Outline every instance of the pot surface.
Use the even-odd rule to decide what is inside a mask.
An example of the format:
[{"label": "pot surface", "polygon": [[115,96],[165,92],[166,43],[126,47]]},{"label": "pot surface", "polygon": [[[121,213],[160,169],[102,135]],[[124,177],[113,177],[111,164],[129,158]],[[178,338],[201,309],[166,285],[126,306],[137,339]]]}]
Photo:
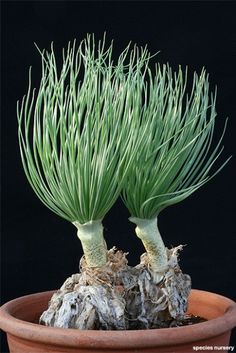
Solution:
[{"label": "pot surface", "polygon": [[225,297],[213,293],[197,290],[192,290],[189,299],[189,313],[203,317],[209,320],[205,322],[188,326],[162,329],[119,331],[97,331],[93,330],[81,331],[73,329],[65,329],[42,326],[37,324],[40,315],[47,307],[53,291],[34,294],[18,298],[7,303],[0,308],[0,328],[6,332],[11,353],[84,353],[88,352],[95,353],[100,353],[104,352],[109,353],[119,352],[126,353],[136,352],[149,353],[155,352],[162,353],[183,353],[194,352],[194,346],[217,346],[228,346],[232,328],[236,326],[236,303]]}]

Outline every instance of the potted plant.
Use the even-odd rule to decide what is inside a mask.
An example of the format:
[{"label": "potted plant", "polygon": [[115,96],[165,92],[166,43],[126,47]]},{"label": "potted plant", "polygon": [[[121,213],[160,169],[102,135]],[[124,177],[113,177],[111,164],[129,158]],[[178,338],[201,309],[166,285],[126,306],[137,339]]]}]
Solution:
[{"label": "potted plant", "polygon": [[[236,325],[236,304],[231,300],[216,294],[191,289],[191,276],[182,273],[178,263],[178,254],[183,245],[170,249],[166,249],[158,228],[157,219],[162,210],[185,199],[211,179],[222,169],[229,159],[211,174],[212,167],[222,152],[221,143],[225,129],[217,145],[211,149],[216,114],[215,110],[216,94],[209,94],[208,76],[203,68],[201,75],[194,74],[191,92],[187,94],[187,73],[180,68],[176,73],[167,65],[156,65],[152,71],[149,64],[152,57],[146,48],[128,45],[117,60],[113,61],[113,44],[106,48],[105,38],[96,44],[94,36],[89,36],[76,48],[76,41],[64,50],[60,69],[52,46],[50,52],[40,51],[42,62],[42,78],[38,90],[32,89],[30,69],[28,92],[21,102],[17,104],[20,152],[25,173],[33,189],[42,202],[55,213],[74,224],[85,254],[80,261],[80,272],[69,277],[58,291],[34,294],[16,299],[3,305],[0,310],[0,326],[7,334],[11,353],[104,351],[109,352],[191,352],[195,347],[205,345],[228,346],[231,329]],[[128,265],[126,253],[114,247],[108,251],[103,234],[102,220],[120,195],[130,213],[130,221],[136,224],[135,232],[142,242],[146,251],[141,257],[140,264],[134,267]]]}]

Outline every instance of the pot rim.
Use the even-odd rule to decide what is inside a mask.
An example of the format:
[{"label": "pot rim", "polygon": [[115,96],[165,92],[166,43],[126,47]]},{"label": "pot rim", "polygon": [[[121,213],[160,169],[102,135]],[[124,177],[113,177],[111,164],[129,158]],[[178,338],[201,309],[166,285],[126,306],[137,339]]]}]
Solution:
[{"label": "pot rim", "polygon": [[0,328],[11,335],[32,341],[61,346],[78,347],[78,344],[81,348],[96,347],[100,347],[100,349],[110,348],[116,346],[117,349],[136,347],[142,348],[153,347],[157,345],[162,346],[194,342],[208,338],[211,338],[229,331],[236,326],[236,303],[230,299],[221,295],[205,291],[192,289],[190,296],[206,297],[208,301],[213,300],[223,303],[227,308],[224,314],[216,318],[200,323],[188,326],[168,328],[141,330],[108,331],[67,329],[50,327],[28,322],[13,317],[14,307],[22,305],[28,300],[37,302],[44,297],[49,297],[56,291],[50,291],[27,295],[10,301],[0,307]]}]

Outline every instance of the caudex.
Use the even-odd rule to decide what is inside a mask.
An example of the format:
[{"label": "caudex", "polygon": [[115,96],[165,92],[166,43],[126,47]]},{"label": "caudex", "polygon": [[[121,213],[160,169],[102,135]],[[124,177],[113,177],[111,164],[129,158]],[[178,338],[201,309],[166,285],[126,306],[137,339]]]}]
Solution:
[{"label": "caudex", "polygon": [[[204,69],[193,77],[191,90],[187,90],[187,69],[173,71],[170,66],[157,64],[151,69],[150,62],[155,55],[151,55],[147,48],[129,44],[115,61],[113,57],[113,42],[107,46],[105,37],[97,43],[93,35],[89,35],[77,46],[75,41],[63,50],[61,64],[56,59],[53,47],[48,51],[39,51],[42,59],[42,78],[38,89],[32,89],[30,68],[28,92],[17,106],[20,152],[25,173],[33,189],[42,202],[55,213],[75,225],[84,252],[80,273],[72,275],[52,297],[48,310],[41,315],[40,322],[45,325],[86,329],[119,329],[165,327],[167,322],[183,318],[186,312],[188,295],[191,287],[191,278],[180,271],[177,258],[181,246],[168,250],[164,245],[157,223],[158,216],[166,207],[181,202],[205,184],[221,170],[228,160],[212,173],[212,168],[224,148],[220,145],[226,128],[215,147],[212,143],[216,114],[216,93],[209,92],[208,76]],[[120,196],[130,213],[129,220],[136,225],[135,232],[142,242],[146,251],[138,265],[134,267],[128,266],[126,254],[115,248],[108,250],[104,239],[102,220]]]}]

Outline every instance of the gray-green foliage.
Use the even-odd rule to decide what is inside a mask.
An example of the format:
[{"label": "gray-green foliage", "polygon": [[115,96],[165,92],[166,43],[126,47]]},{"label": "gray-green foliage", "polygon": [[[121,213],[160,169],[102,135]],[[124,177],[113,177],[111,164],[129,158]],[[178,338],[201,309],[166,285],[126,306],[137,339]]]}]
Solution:
[{"label": "gray-green foliage", "polygon": [[176,74],[167,66],[157,66],[154,76],[149,67],[150,53],[144,48],[135,47],[131,50],[129,44],[114,64],[112,43],[106,50],[104,39],[96,44],[93,36],[88,36],[77,48],[75,42],[63,51],[62,64],[60,69],[53,50],[40,52],[42,60],[42,77],[38,91],[31,88],[31,70],[30,70],[28,91],[22,102],[17,104],[20,150],[25,173],[32,187],[43,203],[60,216],[72,222],[77,221],[82,224],[92,220],[102,219],[112,206],[123,189],[123,199],[133,217],[152,218],[167,206],[182,201],[210,179],[209,172],[221,152],[221,139],[213,151],[209,153],[215,121],[215,96],[209,97],[209,86],[207,77],[204,70],[199,77],[195,73],[191,96],[186,96],[186,77],[180,68]]},{"label": "gray-green foliage", "polygon": [[[42,77],[39,90],[32,90],[30,72],[28,93],[17,107],[17,112],[19,124],[19,138],[22,161],[26,175],[32,187],[42,202],[53,211],[67,220],[82,223],[92,220],[102,219],[117,199],[119,195],[128,170],[138,146],[136,142],[135,131],[131,127],[130,111],[133,104],[132,92],[135,79],[142,67],[148,59],[149,54],[145,49],[140,52],[137,47],[132,50],[127,47],[119,57],[115,66],[112,60],[112,44],[105,50],[105,38],[96,45],[93,35],[88,37],[76,48],[76,42],[63,51],[63,62],[60,70],[52,47],[50,52],[40,52],[42,60]],[[123,63],[128,59],[128,66]]]},{"label": "gray-green foliage", "polygon": [[190,95],[186,94],[187,72],[183,73],[181,67],[175,73],[167,64],[162,67],[156,65],[156,71],[154,77],[149,69],[146,81],[141,76],[137,88],[137,109],[133,113],[133,119],[140,119],[143,123],[148,121],[149,127],[146,136],[146,141],[136,156],[126,182],[123,193],[123,199],[132,216],[150,219],[156,216],[166,207],[182,201],[203,185],[222,169],[228,160],[212,175],[208,174],[222,151],[221,142],[225,129],[218,143],[213,150],[210,150],[212,140],[216,114],[215,107],[215,101],[216,95],[209,94],[209,88],[208,77],[203,69],[199,77],[195,72]]}]

